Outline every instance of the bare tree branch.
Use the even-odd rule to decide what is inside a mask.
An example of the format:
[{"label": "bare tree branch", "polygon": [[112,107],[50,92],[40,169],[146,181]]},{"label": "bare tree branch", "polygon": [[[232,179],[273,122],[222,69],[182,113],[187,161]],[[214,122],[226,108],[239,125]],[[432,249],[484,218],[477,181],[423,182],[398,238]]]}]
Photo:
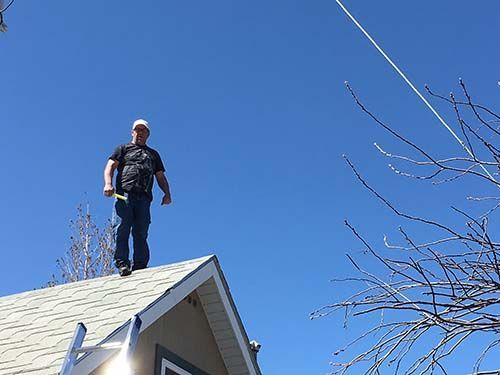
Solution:
[{"label": "bare tree branch", "polygon": [[55,261],[61,277],[57,278],[53,275],[52,280],[46,285],[53,286],[59,283],[64,283],[80,281],[102,276],[114,274],[113,257],[115,246],[114,232],[112,220],[109,220],[102,229],[97,226],[90,211],[90,205],[86,204],[86,210],[84,211],[81,204],[77,207],[77,215],[75,219],[70,221],[70,228],[72,232],[69,248],[63,256]]},{"label": "bare tree branch", "polygon": [[[346,345],[334,352],[335,356],[346,359],[332,363],[334,374],[356,373],[375,374],[385,373],[388,366],[393,366],[394,374],[432,374],[436,372],[447,373],[447,359],[456,354],[458,348],[466,346],[472,336],[481,336],[486,346],[471,365],[472,374],[500,374],[500,369],[481,369],[486,359],[500,343],[497,336],[500,332],[500,264],[499,260],[500,243],[494,241],[489,230],[490,218],[496,213],[500,203],[496,204],[481,215],[475,216],[457,207],[451,208],[465,220],[463,228],[453,227],[442,222],[406,213],[395,205],[365,179],[348,157],[343,155],[357,179],[371,194],[400,219],[421,225],[426,230],[431,229],[436,238],[417,242],[401,225],[398,229],[405,244],[390,244],[384,235],[384,251],[376,250],[347,219],[345,224],[364,247],[366,256],[377,260],[378,266],[366,268],[360,258],[346,254],[359,276],[332,280],[336,282],[351,282],[357,287],[348,298],[328,304],[312,313],[311,319],[324,317],[340,310],[344,311],[344,327],[351,319],[380,313],[380,320]],[[464,101],[457,100],[452,93],[449,98],[433,93],[426,87],[429,94],[443,100],[452,106],[472,157],[455,156],[437,158],[381,121],[363,105],[347,83],[347,88],[358,106],[380,126],[424,159],[420,160],[404,155],[393,155],[375,143],[375,147],[384,157],[388,157],[413,169],[432,168],[428,173],[405,171],[389,163],[390,169],[398,175],[431,182],[435,184],[462,181],[462,177],[478,177],[498,189],[498,182],[477,170],[478,166],[500,169],[500,153],[494,142],[500,133],[492,124],[500,119],[493,111],[474,103],[464,83],[460,79],[460,86],[465,97]],[[475,202],[499,201],[500,197],[482,194],[481,188],[488,184],[479,184],[476,189],[477,197],[468,195],[467,200]],[[463,110],[470,110],[473,118],[479,125],[469,123]],[[369,345],[367,349],[356,350],[363,342]],[[440,181],[436,178],[447,172]]]}]

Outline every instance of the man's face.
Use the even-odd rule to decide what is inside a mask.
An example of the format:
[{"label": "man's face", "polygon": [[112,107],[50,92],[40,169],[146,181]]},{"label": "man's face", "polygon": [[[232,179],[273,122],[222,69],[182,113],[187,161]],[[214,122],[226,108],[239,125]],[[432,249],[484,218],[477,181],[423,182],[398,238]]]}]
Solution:
[{"label": "man's face", "polygon": [[147,128],[143,125],[137,125],[132,131],[132,143],[140,145],[145,145],[147,140],[149,136],[149,132]]}]

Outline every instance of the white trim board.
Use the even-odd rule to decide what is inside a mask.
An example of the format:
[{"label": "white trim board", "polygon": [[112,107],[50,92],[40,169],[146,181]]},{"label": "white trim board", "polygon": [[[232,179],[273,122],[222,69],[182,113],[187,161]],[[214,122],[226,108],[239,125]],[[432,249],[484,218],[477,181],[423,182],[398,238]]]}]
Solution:
[{"label": "white trim board", "polygon": [[213,276],[224,305],[225,309],[230,321],[231,326],[236,336],[242,353],[246,364],[251,375],[257,375],[248,349],[248,344],[245,342],[243,334],[241,330],[234,310],[229,300],[229,296],[226,292],[226,289],[223,285],[221,277],[219,272],[215,272]]},{"label": "white trim board", "polygon": [[192,374],[164,358],[162,359],[161,370],[161,375],[165,375],[166,373],[166,369],[169,369],[174,371],[180,375],[192,375]]}]

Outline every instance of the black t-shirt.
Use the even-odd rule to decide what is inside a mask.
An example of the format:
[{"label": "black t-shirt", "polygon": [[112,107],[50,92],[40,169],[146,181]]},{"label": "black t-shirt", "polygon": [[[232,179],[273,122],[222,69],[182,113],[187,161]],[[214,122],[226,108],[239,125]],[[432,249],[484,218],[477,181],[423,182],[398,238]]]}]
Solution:
[{"label": "black t-shirt", "polygon": [[152,191],[154,175],[160,171],[165,171],[164,165],[158,152],[150,147],[130,143],[118,146],[109,158],[119,162],[118,167],[118,173],[116,179],[116,189],[117,193],[130,192],[139,194],[144,192],[152,201]]}]

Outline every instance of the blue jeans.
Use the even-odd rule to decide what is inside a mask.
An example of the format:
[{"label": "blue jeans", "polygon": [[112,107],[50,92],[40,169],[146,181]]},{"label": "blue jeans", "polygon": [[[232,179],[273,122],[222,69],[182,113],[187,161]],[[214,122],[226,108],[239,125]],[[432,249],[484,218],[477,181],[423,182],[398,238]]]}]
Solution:
[{"label": "blue jeans", "polygon": [[147,241],[148,231],[151,220],[150,211],[151,202],[147,196],[143,194],[129,194],[127,201],[117,199],[115,203],[115,211],[117,216],[117,220],[115,226],[116,250],[114,256],[115,265],[118,267],[123,264],[130,266],[129,253],[129,240],[130,232],[132,231],[134,253],[133,258],[134,268],[140,269],[146,267],[149,261],[149,249]]}]

